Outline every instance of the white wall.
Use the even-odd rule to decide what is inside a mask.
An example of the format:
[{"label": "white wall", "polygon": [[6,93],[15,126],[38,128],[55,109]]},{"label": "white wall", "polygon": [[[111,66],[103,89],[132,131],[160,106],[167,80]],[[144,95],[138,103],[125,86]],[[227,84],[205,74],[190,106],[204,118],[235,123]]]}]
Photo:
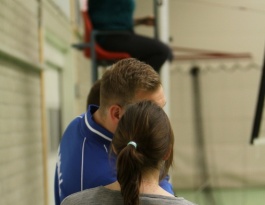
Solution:
[{"label": "white wall", "polygon": [[[187,66],[177,61],[172,64],[171,85],[172,90],[171,94],[172,122],[176,136],[175,157],[176,166],[173,170],[173,183],[176,188],[198,188],[204,184],[216,187],[234,187],[261,186],[265,184],[265,167],[262,162],[264,154],[264,149],[249,146],[249,142],[260,76],[262,61],[264,53],[265,14],[264,10],[265,6],[261,8],[258,3],[250,5],[256,9],[239,10],[237,6],[250,6],[240,1],[229,2],[203,1],[184,1],[170,0],[170,32],[173,38],[173,46],[240,53],[247,52],[253,56],[253,60],[213,60],[206,62],[194,61],[186,62]],[[193,86],[194,80],[188,70],[194,65],[198,65],[202,70],[199,76],[200,105],[201,119],[196,119],[195,110],[196,100]],[[253,68],[246,68],[251,61],[261,66]],[[200,136],[196,127],[197,123],[201,124],[202,133]],[[204,147],[198,147],[197,139],[202,138]],[[200,156],[202,156],[207,167],[202,167]],[[222,65],[226,65],[227,70],[221,69]],[[239,65],[235,70],[231,69],[234,65]],[[206,169],[206,179],[203,173],[203,169]],[[263,12],[256,11],[263,8]]]},{"label": "white wall", "polygon": [[[203,1],[194,1],[172,0],[170,2],[170,16],[171,34],[174,40],[172,45],[183,47],[198,48],[202,49],[238,52],[250,52],[253,56],[257,63],[261,63],[263,56],[265,38],[264,37],[265,29],[264,25],[265,13],[265,5],[261,1],[255,0],[251,1],[252,3],[251,7],[243,1]],[[240,10],[238,6],[245,6],[249,8],[246,10]],[[212,2],[210,3],[204,3],[206,2]]]}]

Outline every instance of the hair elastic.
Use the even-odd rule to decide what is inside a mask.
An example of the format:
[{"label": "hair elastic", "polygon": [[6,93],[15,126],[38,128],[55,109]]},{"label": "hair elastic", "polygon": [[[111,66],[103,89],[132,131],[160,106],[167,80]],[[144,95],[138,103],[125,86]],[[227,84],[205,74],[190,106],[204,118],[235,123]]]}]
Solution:
[{"label": "hair elastic", "polygon": [[131,141],[127,144],[128,145],[126,146],[131,145],[135,147],[136,150],[137,146],[136,142],[132,141]]}]

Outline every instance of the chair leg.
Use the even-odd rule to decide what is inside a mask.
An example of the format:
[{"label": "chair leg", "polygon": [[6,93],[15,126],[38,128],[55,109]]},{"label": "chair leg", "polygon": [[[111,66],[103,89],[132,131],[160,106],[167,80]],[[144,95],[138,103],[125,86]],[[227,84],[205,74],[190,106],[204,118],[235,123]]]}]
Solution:
[{"label": "chair leg", "polygon": [[90,48],[91,56],[91,61],[92,77],[92,83],[94,83],[98,78],[97,62],[97,60],[95,48],[95,37],[93,33],[91,35],[91,44]]},{"label": "chair leg", "polygon": [[98,68],[97,63],[95,59],[91,59],[91,62],[92,66],[91,64],[92,74],[92,83],[94,83],[98,78]]}]

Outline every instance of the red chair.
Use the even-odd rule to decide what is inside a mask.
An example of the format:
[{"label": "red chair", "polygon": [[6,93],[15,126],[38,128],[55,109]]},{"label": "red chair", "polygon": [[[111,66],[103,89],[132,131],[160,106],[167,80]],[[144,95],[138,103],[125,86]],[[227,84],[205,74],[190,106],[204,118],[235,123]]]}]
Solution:
[{"label": "red chair", "polygon": [[72,46],[80,50],[83,50],[84,54],[86,57],[91,59],[92,83],[93,82],[95,82],[98,78],[98,65],[106,66],[110,65],[118,60],[130,57],[129,53],[107,51],[100,47],[96,42],[95,37],[98,35],[109,35],[117,33],[121,33],[122,32],[114,31],[102,31],[94,30],[90,19],[88,14],[87,9],[81,11],[82,13],[84,24],[84,43],[79,44],[75,44]]}]

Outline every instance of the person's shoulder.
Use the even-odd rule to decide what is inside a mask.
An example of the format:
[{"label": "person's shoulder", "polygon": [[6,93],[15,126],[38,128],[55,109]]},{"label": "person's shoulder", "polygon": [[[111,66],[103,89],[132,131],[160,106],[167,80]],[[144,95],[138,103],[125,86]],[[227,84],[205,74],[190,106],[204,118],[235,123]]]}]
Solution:
[{"label": "person's shoulder", "polygon": [[85,116],[85,113],[81,114],[77,116],[73,119],[72,120],[69,124],[68,127],[74,126],[74,125],[79,123],[79,122],[84,120]]},{"label": "person's shoulder", "polygon": [[61,205],[72,205],[87,204],[83,202],[89,202],[90,199],[94,199],[95,198],[95,194],[99,192],[102,187],[97,187],[93,188],[87,189],[86,190],[75,193],[68,196],[62,201]]},{"label": "person's shoulder", "polygon": [[182,197],[175,197],[176,201],[177,201],[176,205],[197,205],[193,203],[194,202],[189,201]]},{"label": "person's shoulder", "polygon": [[93,188],[87,189],[83,191],[75,193],[65,198],[61,204],[62,205],[99,205],[103,204],[114,205],[119,205],[123,204],[123,201],[120,192],[107,189],[101,186]]},{"label": "person's shoulder", "polygon": [[83,119],[84,119],[86,113],[83,113],[75,117],[70,121],[69,126]]},{"label": "person's shoulder", "polygon": [[182,197],[167,196],[161,195],[152,195],[146,194],[148,195],[144,195],[141,197],[142,203],[140,204],[145,205],[163,204],[172,205],[195,205],[195,204],[187,200]]}]

